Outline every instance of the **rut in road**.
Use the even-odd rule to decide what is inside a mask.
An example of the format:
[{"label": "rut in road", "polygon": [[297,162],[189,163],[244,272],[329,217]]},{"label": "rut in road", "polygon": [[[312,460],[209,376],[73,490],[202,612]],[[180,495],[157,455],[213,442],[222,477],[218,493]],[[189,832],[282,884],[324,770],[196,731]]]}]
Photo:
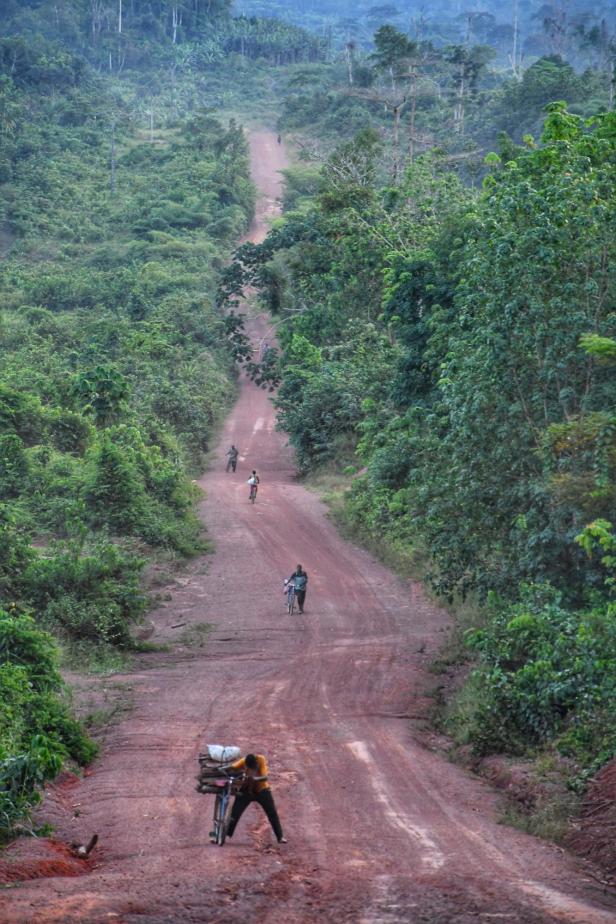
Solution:
[{"label": "rut in road", "polygon": [[[101,838],[94,864],[82,876],[48,876],[0,893],[0,919],[9,924],[32,922],[122,922],[128,924],[267,922],[427,922],[437,924],[499,920],[530,923],[606,924],[616,920],[616,905],[559,849],[496,824],[496,797],[488,787],[419,744],[406,717],[421,714],[429,707],[430,663],[449,625],[446,614],[425,598],[421,588],[399,580],[364,552],[340,539],[319,499],[296,482],[292,456],[276,427],[269,397],[246,380],[203,485],[208,494],[201,511],[217,549],[212,557],[199,559],[173,587],[170,601],[154,614],[155,640],[174,642],[179,624],[213,623],[206,646],[144,656],[135,672],[113,680],[131,685],[136,708],[109,732],[101,757],[83,780],[58,786],[42,812],[53,819],[59,840],[86,839],[95,830]],[[268,755],[273,790],[289,843],[279,848],[259,807],[250,807],[223,850],[208,843],[213,800],[194,791],[197,752],[207,740],[235,745]],[[262,194],[252,240],[263,238],[268,215],[276,214],[285,151],[270,132],[254,132],[251,138],[254,177]],[[287,616],[281,582],[300,561],[310,574],[305,616]],[[246,480],[252,467],[262,476],[256,505],[249,504]],[[241,450],[236,475],[224,472],[225,451],[232,442]],[[266,318],[255,317],[249,322],[254,340],[273,337]]]}]

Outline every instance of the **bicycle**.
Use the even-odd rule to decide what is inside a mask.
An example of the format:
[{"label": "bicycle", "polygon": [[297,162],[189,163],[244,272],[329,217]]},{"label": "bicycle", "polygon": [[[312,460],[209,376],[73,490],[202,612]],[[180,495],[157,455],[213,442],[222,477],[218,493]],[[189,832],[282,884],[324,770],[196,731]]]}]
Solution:
[{"label": "bicycle", "polygon": [[216,794],[213,817],[213,840],[218,846],[223,846],[225,841],[231,808],[231,800],[233,781],[231,778],[227,779],[221,792]]},{"label": "bicycle", "polygon": [[293,614],[295,607],[296,594],[295,593],[295,587],[293,583],[287,581],[285,584],[286,593],[287,597],[287,607],[289,615]]},{"label": "bicycle", "polygon": [[256,499],[257,493],[257,486],[256,484],[252,484],[251,486],[250,484],[250,489],[249,500],[254,504]]},{"label": "bicycle", "polygon": [[231,774],[222,768],[214,769],[202,770],[199,779],[198,792],[216,794],[213,817],[213,828],[210,834],[212,841],[221,847],[225,843],[232,802],[231,798],[237,794],[244,779],[244,774]]}]

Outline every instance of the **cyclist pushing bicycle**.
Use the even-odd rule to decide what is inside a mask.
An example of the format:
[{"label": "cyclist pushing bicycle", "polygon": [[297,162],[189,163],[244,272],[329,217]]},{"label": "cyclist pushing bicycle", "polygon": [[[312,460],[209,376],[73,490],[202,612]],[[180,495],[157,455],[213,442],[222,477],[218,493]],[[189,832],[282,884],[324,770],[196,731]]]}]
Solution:
[{"label": "cyclist pushing bicycle", "polygon": [[[298,564],[294,573],[289,577],[285,583],[286,586],[292,585],[294,591],[294,595],[297,600],[300,615],[303,614],[306,594],[307,589],[308,575],[303,569],[301,564]],[[292,612],[291,608],[288,612]]]},{"label": "cyclist pushing bicycle", "polygon": [[264,811],[272,827],[278,843],[286,843],[282,828],[268,781],[268,769],[266,759],[262,754],[250,754],[232,763],[225,768],[229,772],[236,774],[243,773],[243,780],[241,784],[240,791],[235,797],[226,830],[226,836],[231,838],[242,815],[251,802],[256,801]]},{"label": "cyclist pushing bicycle", "polygon": [[247,482],[250,488],[249,495],[249,500],[254,504],[257,496],[258,486],[260,482],[259,476],[257,475],[256,470],[252,470],[251,475]]}]

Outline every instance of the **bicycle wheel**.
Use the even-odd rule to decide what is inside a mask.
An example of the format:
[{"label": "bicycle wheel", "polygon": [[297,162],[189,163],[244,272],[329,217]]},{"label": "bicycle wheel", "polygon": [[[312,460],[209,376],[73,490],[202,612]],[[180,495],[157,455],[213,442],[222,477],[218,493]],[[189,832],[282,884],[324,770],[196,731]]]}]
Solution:
[{"label": "bicycle wheel", "polygon": [[230,795],[226,793],[221,799],[220,821],[217,833],[217,843],[219,846],[223,846],[226,838],[227,829],[231,808],[231,800]]},{"label": "bicycle wheel", "polygon": [[216,844],[220,843],[219,838],[223,817],[222,813],[223,805],[223,795],[217,794],[215,798],[213,825],[214,839]]},{"label": "bicycle wheel", "polygon": [[288,611],[289,615],[292,615],[294,611],[295,601],[295,594],[293,594],[288,596]]}]

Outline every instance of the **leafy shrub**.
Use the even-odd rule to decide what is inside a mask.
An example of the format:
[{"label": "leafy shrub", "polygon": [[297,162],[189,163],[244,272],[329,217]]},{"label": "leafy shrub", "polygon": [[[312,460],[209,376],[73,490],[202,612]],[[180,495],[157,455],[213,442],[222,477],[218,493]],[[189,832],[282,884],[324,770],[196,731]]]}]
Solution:
[{"label": "leafy shrub", "polygon": [[7,385],[0,383],[0,429],[5,432],[15,432],[26,444],[30,445],[38,440],[42,431],[42,408],[40,402],[34,395],[21,393]]},{"label": "leafy shrub", "polygon": [[27,504],[22,498],[20,506],[28,520],[28,528],[32,529],[33,521],[31,511],[35,511],[34,522],[39,531],[65,537],[69,532],[69,523],[82,514],[82,505],[79,500],[84,480],[84,470],[79,458],[70,454],[57,452],[46,445],[29,450],[29,477],[27,485]]},{"label": "leafy shrub", "polygon": [[80,456],[84,454],[93,437],[92,426],[81,414],[62,408],[55,408],[47,413],[46,422],[51,444],[57,449],[65,453],[73,453]]},{"label": "leafy shrub", "polygon": [[98,426],[107,426],[122,414],[129,391],[128,384],[124,378],[112,364],[99,364],[92,369],[77,373],[73,378],[72,389],[74,396],[80,403],[85,413],[91,414]]},{"label": "leafy shrub", "polygon": [[92,512],[94,525],[99,527],[105,525],[118,535],[134,534],[143,518],[146,501],[143,482],[137,467],[134,453],[131,448],[117,444],[111,432],[105,431],[94,448],[88,460],[88,475],[85,493],[85,498],[88,508]]},{"label": "leafy shrub", "polygon": [[345,327],[342,345],[328,352],[316,348],[304,335],[294,334],[285,355],[285,374],[275,402],[279,411],[278,426],[290,433],[290,441],[296,450],[301,467],[307,469],[335,456],[340,438],[354,435],[364,417],[365,399],[383,395],[390,375],[391,348],[370,323],[352,320]]},{"label": "leafy shrub", "polygon": [[5,498],[18,496],[22,491],[27,480],[29,471],[28,460],[22,440],[14,433],[0,434],[0,496]]},{"label": "leafy shrub", "polygon": [[102,540],[84,553],[77,542],[57,547],[53,556],[35,558],[26,570],[23,579],[23,594],[44,624],[77,639],[87,639],[124,646],[131,645],[129,629],[147,607],[148,598],[140,589],[139,579],[144,561],[113,544]]},{"label": "leafy shrub", "polygon": [[163,454],[159,446],[147,444],[138,428],[123,425],[105,431],[94,448],[89,459],[84,496],[91,523],[96,528],[105,527],[117,535],[137,535],[151,545],[168,547],[185,554],[193,554],[197,547],[200,527],[191,509],[198,494],[188,481],[177,460],[172,460]]},{"label": "leafy shrub", "polygon": [[588,766],[600,755],[604,760],[616,751],[616,625],[611,608],[572,612],[562,606],[560,595],[547,585],[523,588],[520,603],[506,606],[494,598],[487,628],[470,631],[467,641],[480,660],[471,680],[475,697],[466,732],[477,754],[496,752],[523,753],[553,738],[566,753],[573,753],[583,766]]},{"label": "leafy shrub", "polygon": [[19,598],[23,573],[34,555],[29,542],[19,530],[16,513],[5,504],[0,503],[0,586],[3,592],[3,596],[6,601],[15,601]]},{"label": "leafy shrub", "polygon": [[92,760],[97,750],[95,744],[87,738],[78,722],[71,716],[63,699],[64,686],[58,670],[58,651],[51,637],[37,628],[33,620],[26,616],[13,616],[0,609],[0,839],[7,838],[14,823],[28,813],[29,807],[39,799],[39,791],[46,780],[56,776],[67,757],[83,765]]}]

